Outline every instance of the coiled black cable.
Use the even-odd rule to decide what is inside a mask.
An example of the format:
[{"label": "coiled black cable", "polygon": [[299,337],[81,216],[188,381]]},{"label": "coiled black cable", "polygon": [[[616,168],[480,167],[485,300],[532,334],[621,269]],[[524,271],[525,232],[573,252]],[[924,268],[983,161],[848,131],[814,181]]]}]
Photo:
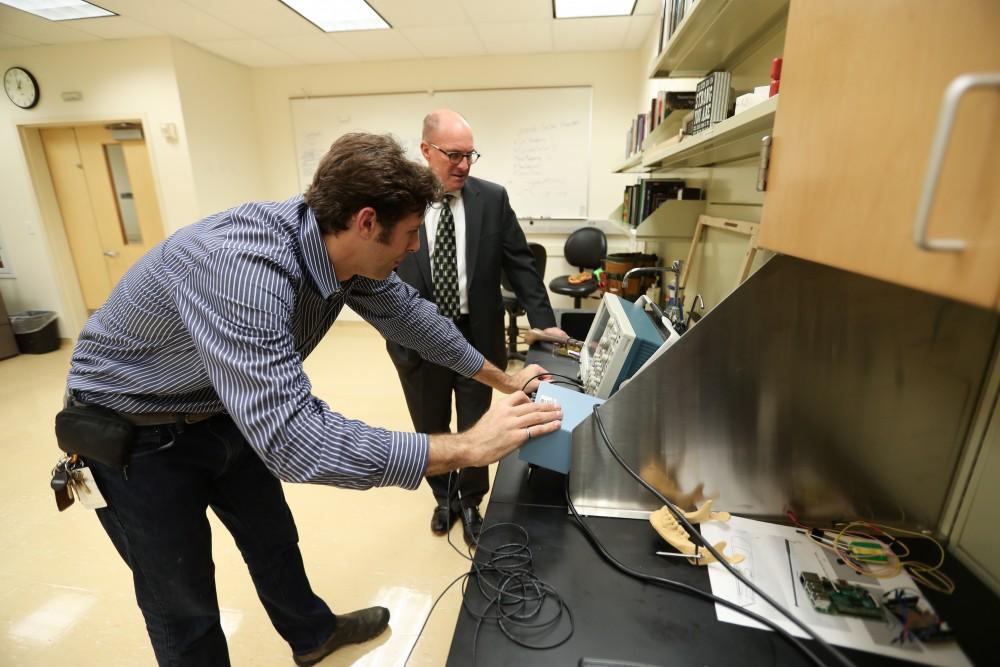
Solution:
[{"label": "coiled black cable", "polygon": [[[490,525],[482,530],[476,540],[477,553],[486,555],[487,559],[472,557],[471,546],[465,554],[451,540],[450,530],[447,536],[448,544],[464,558],[471,562],[471,570],[452,580],[436,598],[424,621],[404,662],[407,664],[437,604],[456,582],[462,581],[463,609],[476,620],[472,649],[473,667],[477,664],[478,641],[482,627],[488,621],[495,621],[497,626],[508,639],[522,647],[534,650],[545,650],[560,646],[571,638],[575,628],[571,610],[554,587],[534,575],[529,536],[526,530],[517,524],[504,522]],[[533,643],[518,636],[519,630],[534,637],[547,627],[553,632],[561,626],[565,616],[567,626],[562,635],[546,643]],[[472,609],[465,594],[470,578],[474,580],[486,605],[480,612]],[[483,537],[497,534],[503,531],[515,531],[515,536],[493,548],[484,545]],[[449,477],[448,495],[450,499],[451,478]]]}]

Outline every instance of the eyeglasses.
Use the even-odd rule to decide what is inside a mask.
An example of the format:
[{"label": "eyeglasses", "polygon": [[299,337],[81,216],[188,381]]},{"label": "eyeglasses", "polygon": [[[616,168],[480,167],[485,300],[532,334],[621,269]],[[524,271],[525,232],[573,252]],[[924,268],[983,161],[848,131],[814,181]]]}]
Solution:
[{"label": "eyeglasses", "polygon": [[451,151],[447,151],[436,145],[430,142],[427,143],[436,149],[446,156],[452,165],[459,165],[463,159],[467,159],[470,166],[476,162],[481,156],[481,154],[474,150],[470,152]]}]

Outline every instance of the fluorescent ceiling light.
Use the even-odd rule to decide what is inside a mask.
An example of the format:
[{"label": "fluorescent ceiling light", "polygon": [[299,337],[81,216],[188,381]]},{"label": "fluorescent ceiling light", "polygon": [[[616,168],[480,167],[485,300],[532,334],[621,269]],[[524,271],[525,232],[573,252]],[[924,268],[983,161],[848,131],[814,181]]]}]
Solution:
[{"label": "fluorescent ceiling light", "polygon": [[618,16],[628,16],[633,13],[637,0],[553,0],[555,19],[572,18],[580,18]]},{"label": "fluorescent ceiling light", "polygon": [[114,12],[109,11],[85,1],[81,0],[0,0],[0,4],[6,5],[32,14],[51,21],[59,21],[109,16],[117,16]]},{"label": "fluorescent ceiling light", "polygon": [[391,27],[365,0],[279,0],[325,32],[353,31],[387,29]]}]

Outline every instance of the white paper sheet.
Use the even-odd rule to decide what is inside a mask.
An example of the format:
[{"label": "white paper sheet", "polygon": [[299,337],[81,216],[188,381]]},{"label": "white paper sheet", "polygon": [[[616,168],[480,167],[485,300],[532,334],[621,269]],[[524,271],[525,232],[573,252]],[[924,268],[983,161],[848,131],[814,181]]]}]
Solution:
[{"label": "white paper sheet", "polygon": [[[746,558],[737,568],[763,590],[830,643],[930,665],[949,667],[972,666],[955,641],[926,645],[916,641],[890,643],[901,634],[901,624],[888,612],[884,621],[823,614],[814,609],[799,581],[800,571],[814,572],[831,580],[844,579],[850,583],[867,588],[875,600],[881,601],[883,593],[899,588],[918,590],[910,576],[904,572],[891,578],[877,579],[859,574],[837,562],[835,554],[818,546],[805,535],[797,533],[795,528],[734,517],[727,523],[712,521],[702,524],[702,535],[713,544],[726,540],[725,554],[741,553]],[[796,636],[807,637],[805,633],[739,581],[720,564],[712,563],[708,568],[713,593],[778,623]],[[716,604],[717,617],[721,621],[767,630],[764,626],[736,611]],[[920,599],[930,608],[922,594]]]}]

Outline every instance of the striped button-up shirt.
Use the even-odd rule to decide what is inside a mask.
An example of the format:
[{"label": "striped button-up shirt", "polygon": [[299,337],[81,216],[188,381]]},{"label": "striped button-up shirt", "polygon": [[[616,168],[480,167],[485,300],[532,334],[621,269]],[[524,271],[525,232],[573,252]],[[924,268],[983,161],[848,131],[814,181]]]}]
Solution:
[{"label": "striped button-up shirt", "polygon": [[358,276],[338,282],[313,213],[300,195],[282,203],[251,203],[211,216],[181,230],[151,250],[126,273],[106,302],[86,323],[73,354],[68,386],[79,399],[125,413],[226,411],[274,475],[286,481],[321,483],[353,488],[393,485],[411,489],[418,487],[427,464],[428,435],[377,429],[338,414],[313,395],[301,363],[322,339],[346,303],[387,338],[418,351],[424,358],[471,377],[485,362],[446,318],[394,274],[380,281]]}]

